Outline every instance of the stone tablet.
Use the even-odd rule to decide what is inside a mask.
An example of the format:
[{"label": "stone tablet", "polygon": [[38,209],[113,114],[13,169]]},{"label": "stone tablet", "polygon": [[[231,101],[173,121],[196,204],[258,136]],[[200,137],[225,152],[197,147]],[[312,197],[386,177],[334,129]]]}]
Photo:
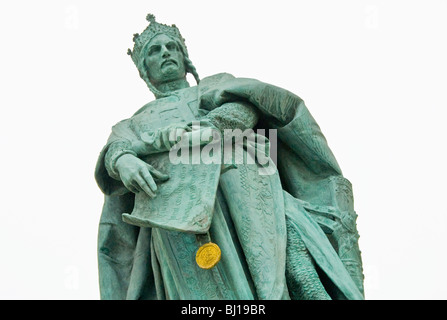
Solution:
[{"label": "stone tablet", "polygon": [[165,182],[158,185],[157,197],[151,199],[146,193],[140,192],[135,195],[135,203],[134,208],[131,214],[125,213],[121,216],[125,222],[142,227],[158,227],[170,230],[180,231],[194,233],[207,233],[211,223],[218,184],[220,175],[221,164],[175,164],[171,163],[168,153],[162,153],[151,157],[147,162],[162,172],[169,172],[170,179]]}]

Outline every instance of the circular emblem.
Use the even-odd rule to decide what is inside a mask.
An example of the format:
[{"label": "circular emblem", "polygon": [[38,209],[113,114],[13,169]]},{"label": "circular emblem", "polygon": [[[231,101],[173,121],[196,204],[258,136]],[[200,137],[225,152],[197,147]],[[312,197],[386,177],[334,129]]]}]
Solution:
[{"label": "circular emblem", "polygon": [[212,268],[220,261],[221,257],[221,251],[218,245],[214,243],[210,242],[201,246],[198,250],[196,254],[196,262],[200,268],[205,269],[210,269]]}]

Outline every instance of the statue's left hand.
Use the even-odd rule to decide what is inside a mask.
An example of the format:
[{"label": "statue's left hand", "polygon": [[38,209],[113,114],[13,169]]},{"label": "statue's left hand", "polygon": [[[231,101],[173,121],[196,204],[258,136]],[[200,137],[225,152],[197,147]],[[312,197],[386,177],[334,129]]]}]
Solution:
[{"label": "statue's left hand", "polygon": [[203,93],[200,97],[199,104],[199,108],[210,111],[224,104],[224,103],[242,101],[247,101],[251,98],[252,93],[258,90],[262,90],[262,82],[254,79],[242,78],[235,78],[222,83],[215,87],[213,87]]},{"label": "statue's left hand", "polygon": [[170,151],[173,146],[179,141],[183,134],[184,134],[192,129],[188,125],[180,123],[176,123],[154,131],[149,131],[141,133],[141,140],[136,140],[132,142],[132,150],[136,152],[139,156],[143,156],[160,152]]}]

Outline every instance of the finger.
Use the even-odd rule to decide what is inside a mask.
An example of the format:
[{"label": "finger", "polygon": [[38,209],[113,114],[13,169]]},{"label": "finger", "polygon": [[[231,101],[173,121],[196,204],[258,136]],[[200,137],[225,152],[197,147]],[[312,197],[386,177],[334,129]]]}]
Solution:
[{"label": "finger", "polygon": [[171,130],[169,133],[169,141],[171,142],[175,142],[176,134],[176,130],[174,129],[175,130]]},{"label": "finger", "polygon": [[201,136],[201,131],[197,130],[198,131],[193,131],[191,134],[191,140],[192,146],[202,145]]},{"label": "finger", "polygon": [[184,128],[180,128],[179,130],[178,128],[177,141],[180,141],[183,137],[188,131],[188,130]]},{"label": "finger", "polygon": [[192,130],[192,125],[190,124],[186,125],[184,128],[185,132],[191,132]]},{"label": "finger", "polygon": [[192,132],[186,132],[181,138],[177,145],[178,148],[182,148],[185,147],[187,148],[191,146],[192,144]]},{"label": "finger", "polygon": [[149,166],[146,168],[141,170],[141,175],[145,182],[151,190],[151,191],[156,192],[158,188],[150,172]]},{"label": "finger", "polygon": [[193,123],[192,128],[191,127],[192,131],[196,131],[200,130],[201,125],[199,124],[201,123]]},{"label": "finger", "polygon": [[139,185],[142,190],[143,191],[150,197],[152,198],[155,197],[155,194],[151,189],[146,181],[146,180],[139,176],[136,179],[136,181]]},{"label": "finger", "polygon": [[163,131],[161,135],[161,139],[163,144],[166,149],[166,150],[170,150],[171,146],[169,140],[170,132],[173,130],[165,130],[167,131]]},{"label": "finger", "polygon": [[151,177],[153,177],[161,181],[165,181],[169,179],[169,175],[163,173],[159,171],[151,166],[148,166],[149,172],[151,173]]},{"label": "finger", "polygon": [[171,129],[169,132],[169,140],[173,142],[176,141],[176,140],[178,136],[179,130],[180,129],[176,127],[176,128]]},{"label": "finger", "polygon": [[124,184],[126,188],[130,191],[134,193],[138,193],[140,191],[131,184],[129,183],[126,184]]},{"label": "finger", "polygon": [[212,110],[219,106],[218,101],[217,102],[219,95],[220,97],[220,90],[216,89],[212,90],[210,90],[206,91],[203,95],[201,95],[199,102],[199,107],[206,110]]},{"label": "finger", "polygon": [[140,185],[136,180],[136,179],[132,182],[132,186],[138,191],[136,192],[142,192],[143,190],[140,186]]},{"label": "finger", "polygon": [[169,136],[169,140],[174,143],[178,142],[180,140],[182,135],[185,131],[185,129],[183,128],[176,128],[171,131]]}]

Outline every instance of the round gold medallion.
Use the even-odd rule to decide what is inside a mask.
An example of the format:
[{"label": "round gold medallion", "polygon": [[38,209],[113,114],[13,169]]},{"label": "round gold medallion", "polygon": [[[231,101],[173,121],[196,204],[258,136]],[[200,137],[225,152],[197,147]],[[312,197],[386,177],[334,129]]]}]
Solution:
[{"label": "round gold medallion", "polygon": [[199,267],[205,269],[210,269],[212,268],[220,261],[221,257],[221,251],[218,245],[214,243],[210,242],[201,246],[198,250],[196,254],[196,261]]}]

